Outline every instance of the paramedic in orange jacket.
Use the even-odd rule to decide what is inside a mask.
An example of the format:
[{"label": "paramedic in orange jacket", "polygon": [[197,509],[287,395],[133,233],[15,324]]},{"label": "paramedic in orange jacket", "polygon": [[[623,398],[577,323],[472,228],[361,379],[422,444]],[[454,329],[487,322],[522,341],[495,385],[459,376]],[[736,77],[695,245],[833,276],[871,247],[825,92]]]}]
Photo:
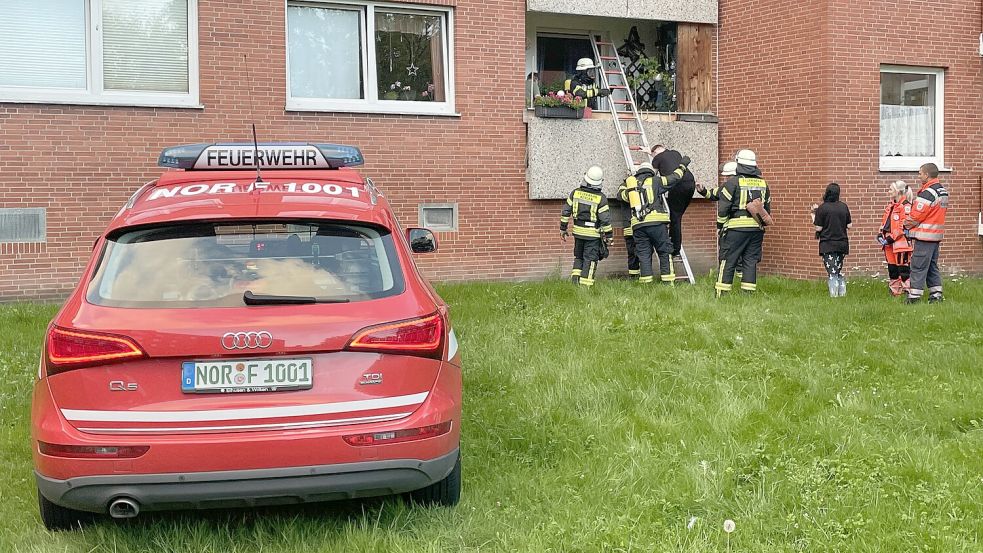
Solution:
[{"label": "paramedic in orange jacket", "polygon": [[890,281],[889,290],[893,296],[899,296],[910,291],[910,260],[913,247],[903,227],[904,222],[909,216],[914,193],[904,181],[899,180],[892,183],[889,188],[889,195],[891,202],[885,209],[878,236],[878,242],[882,245],[887,262]]},{"label": "paramedic in orange jacket", "polygon": [[938,267],[940,244],[944,235],[946,211],[948,207],[949,194],[938,178],[939,172],[938,167],[931,162],[920,167],[919,176],[922,186],[915,199],[909,217],[905,220],[904,228],[909,229],[909,236],[913,242],[913,250],[911,258],[911,286],[906,303],[917,303],[923,296],[927,285],[929,294],[929,303],[935,303],[943,301],[942,284],[942,277]]}]

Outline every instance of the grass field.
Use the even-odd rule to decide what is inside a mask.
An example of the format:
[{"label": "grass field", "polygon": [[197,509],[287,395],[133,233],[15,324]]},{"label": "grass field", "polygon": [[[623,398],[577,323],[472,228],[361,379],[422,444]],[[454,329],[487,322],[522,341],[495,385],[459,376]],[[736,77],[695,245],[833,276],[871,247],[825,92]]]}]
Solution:
[{"label": "grass field", "polygon": [[[47,533],[37,516],[28,433],[29,398],[43,329],[56,308],[31,305],[0,305],[0,471],[0,551],[91,552],[580,551],[945,551],[983,552],[983,280],[947,281],[946,304],[905,306],[887,296],[885,284],[871,281],[852,282],[846,299],[826,298],[825,283],[765,279],[759,296],[711,300],[711,283],[667,289],[604,280],[590,293],[564,283],[442,285],[463,350],[465,364],[464,489],[462,504],[451,510],[411,508],[395,500],[215,513],[183,513],[143,516],[128,524],[102,522],[77,533]],[[724,534],[724,519],[735,520],[736,532]]]}]

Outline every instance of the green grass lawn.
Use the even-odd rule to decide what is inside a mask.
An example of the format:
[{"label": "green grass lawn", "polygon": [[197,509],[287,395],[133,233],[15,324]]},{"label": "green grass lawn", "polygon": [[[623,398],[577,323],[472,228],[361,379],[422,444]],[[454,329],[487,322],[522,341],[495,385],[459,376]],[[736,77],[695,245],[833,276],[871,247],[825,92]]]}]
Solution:
[{"label": "green grass lawn", "polygon": [[[829,299],[825,283],[764,279],[759,296],[712,300],[710,282],[671,289],[604,280],[590,293],[563,282],[441,285],[463,348],[465,380],[463,435],[464,491],[461,505],[451,510],[412,508],[394,499],[254,511],[154,514],[121,525],[107,520],[75,533],[47,533],[38,521],[28,433],[30,395],[43,330],[55,307],[28,305],[0,305],[0,418],[0,471],[0,551],[158,552],[513,551],[982,551],[983,542],[983,280],[946,281],[947,302],[941,305],[906,306],[888,296],[883,282],[852,282],[846,299]],[[724,534],[724,519],[736,521],[736,532]]]}]

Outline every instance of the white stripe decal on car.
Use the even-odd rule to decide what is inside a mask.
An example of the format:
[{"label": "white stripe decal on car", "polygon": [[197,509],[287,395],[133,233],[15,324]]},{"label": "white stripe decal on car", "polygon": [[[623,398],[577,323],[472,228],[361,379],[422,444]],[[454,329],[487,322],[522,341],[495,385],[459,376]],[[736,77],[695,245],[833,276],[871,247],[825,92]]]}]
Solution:
[{"label": "white stripe decal on car", "polygon": [[100,427],[78,428],[83,432],[100,434],[105,433],[188,433],[223,432],[249,430],[265,430],[280,429],[287,430],[326,427],[373,422],[386,422],[406,417],[412,414],[407,412],[390,415],[308,422],[259,424],[251,425],[238,425],[195,427],[150,427],[104,428]]},{"label": "white stripe decal on car", "polygon": [[416,405],[424,403],[430,392],[422,392],[417,394],[367,400],[360,400],[334,403],[280,407],[206,410],[198,411],[114,411],[62,409],[62,413],[65,418],[72,421],[108,422],[198,422],[308,416],[360,411]]},{"label": "white stripe decal on car", "polygon": [[452,328],[449,335],[448,356],[448,361],[453,359],[457,353],[458,347],[458,343],[455,332]]}]

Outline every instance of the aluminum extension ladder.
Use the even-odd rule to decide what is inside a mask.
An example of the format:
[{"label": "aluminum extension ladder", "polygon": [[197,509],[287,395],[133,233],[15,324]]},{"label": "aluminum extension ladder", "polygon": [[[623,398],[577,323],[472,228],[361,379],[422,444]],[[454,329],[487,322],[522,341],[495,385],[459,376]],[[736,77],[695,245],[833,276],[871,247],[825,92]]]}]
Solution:
[{"label": "aluminum extension ladder", "polygon": [[[598,64],[597,71],[601,87],[611,90],[611,94],[606,100],[615,125],[619,141],[629,173],[634,174],[640,164],[651,161],[649,144],[638,109],[625,74],[624,67],[614,43],[602,41],[598,35],[591,31],[590,35],[593,52]],[[685,274],[676,276],[676,280],[687,280],[691,285],[696,283],[684,248],[680,246],[680,256]],[[668,213],[668,205],[664,194],[662,198]]]}]

